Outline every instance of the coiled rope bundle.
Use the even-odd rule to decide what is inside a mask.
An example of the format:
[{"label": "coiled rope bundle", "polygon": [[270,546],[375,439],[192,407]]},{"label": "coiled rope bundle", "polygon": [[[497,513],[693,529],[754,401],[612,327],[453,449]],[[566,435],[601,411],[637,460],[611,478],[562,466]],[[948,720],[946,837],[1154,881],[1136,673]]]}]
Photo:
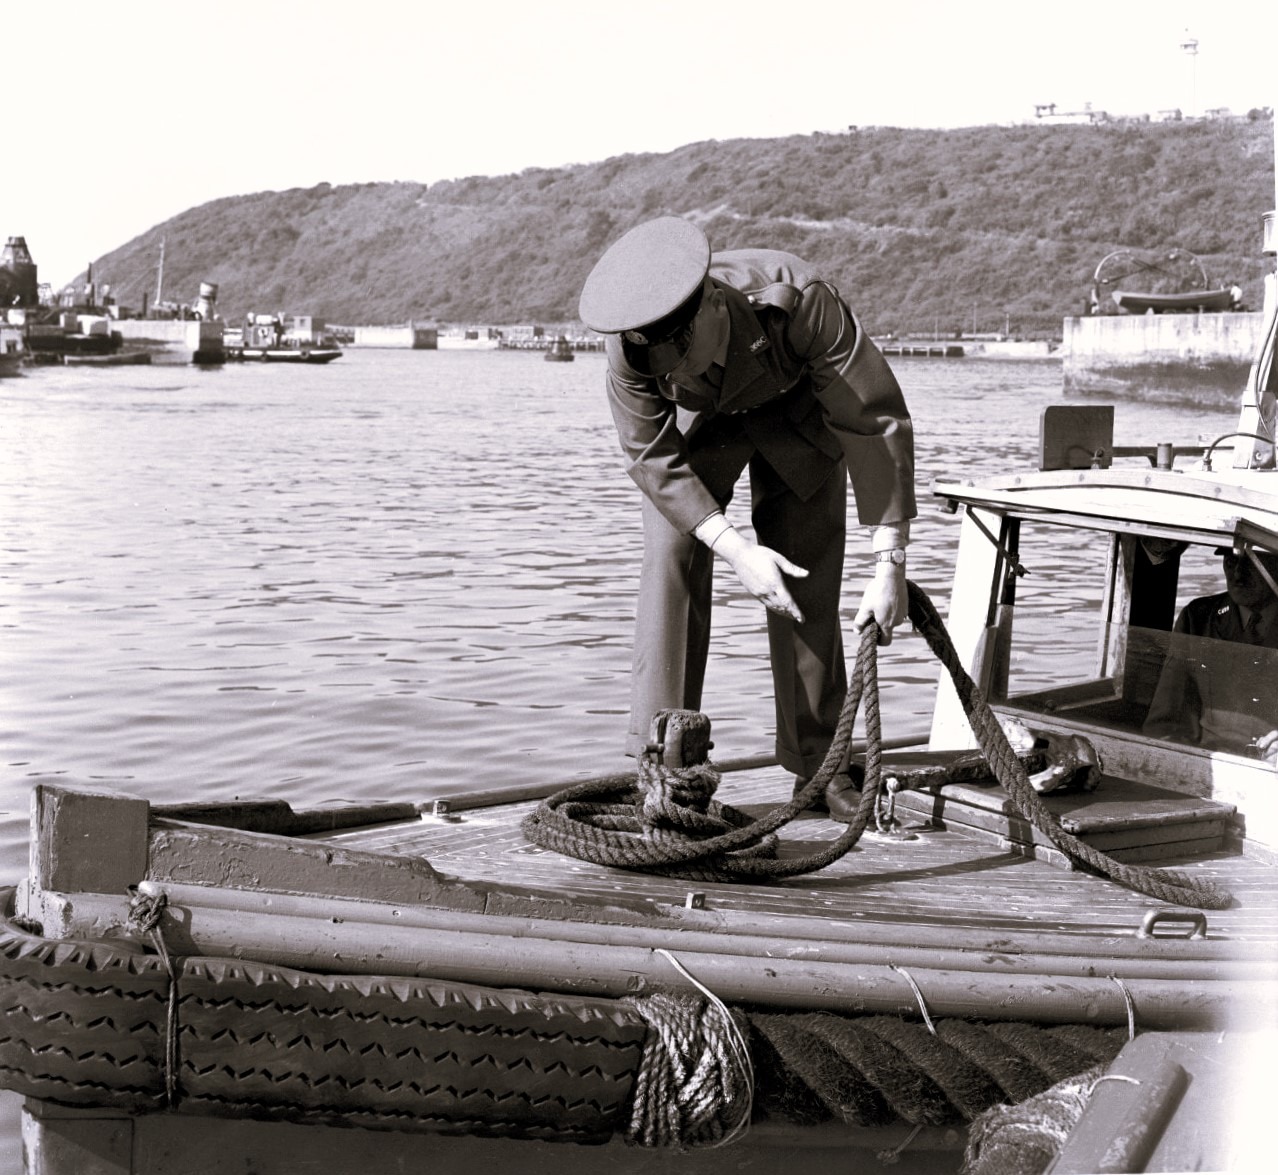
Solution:
[{"label": "coiled rope bundle", "polygon": [[[543,847],[598,864],[706,881],[767,881],[816,871],[841,858],[858,842],[873,815],[883,783],[882,738],[877,669],[878,626],[872,622],[862,631],[857,658],[831,746],[817,774],[792,800],[756,820],[713,798],[720,776],[708,762],[677,768],[641,757],[636,784],[619,787],[610,781],[567,788],[544,801],[522,824],[524,835]],[[950,675],[992,776],[1004,787],[1017,811],[1074,862],[1135,890],[1174,904],[1210,909],[1226,908],[1233,899],[1224,889],[1175,871],[1119,862],[1066,831],[1033,790],[1023,757],[1018,757],[980,691],[964,669],[940,617],[923,589],[908,580],[909,618]],[[863,697],[865,702],[865,764],[859,805],[842,835],[817,852],[784,860],[777,858],[775,833],[821,796],[845,759]]]}]

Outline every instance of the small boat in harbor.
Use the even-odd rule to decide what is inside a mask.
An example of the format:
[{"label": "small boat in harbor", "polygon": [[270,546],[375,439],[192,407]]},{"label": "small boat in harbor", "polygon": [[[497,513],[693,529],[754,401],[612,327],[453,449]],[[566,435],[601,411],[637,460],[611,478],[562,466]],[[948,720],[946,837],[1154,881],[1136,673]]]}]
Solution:
[{"label": "small boat in harbor", "polygon": [[1163,313],[1224,312],[1231,309],[1238,303],[1239,293],[1237,288],[1225,288],[1194,290],[1172,293],[1147,293],[1119,290],[1112,291],[1112,299],[1120,311],[1132,314]]},{"label": "small boat in harbor", "polygon": [[575,360],[575,355],[571,343],[564,335],[560,335],[552,343],[543,356],[546,362],[571,362]]},{"label": "small boat in harbor", "polygon": [[150,365],[153,358],[150,352],[141,350],[129,351],[120,350],[114,353],[101,355],[86,355],[66,354],[62,360],[63,365],[77,367],[112,367]]},{"label": "small boat in harbor", "polygon": [[[1212,286],[1200,259],[1188,250],[1176,247],[1154,253],[1125,248],[1112,251],[1103,258],[1094,271],[1090,307],[1091,314],[1102,314],[1101,293],[1107,290],[1118,313],[1129,314],[1216,313],[1241,309],[1242,292],[1238,286]],[[1134,281],[1137,277],[1144,284],[1143,290]]]},{"label": "small boat in harbor", "polygon": [[250,315],[242,328],[228,328],[223,331],[223,348],[226,360],[231,361],[307,364],[325,364],[341,358],[342,348],[291,337],[279,315]]}]

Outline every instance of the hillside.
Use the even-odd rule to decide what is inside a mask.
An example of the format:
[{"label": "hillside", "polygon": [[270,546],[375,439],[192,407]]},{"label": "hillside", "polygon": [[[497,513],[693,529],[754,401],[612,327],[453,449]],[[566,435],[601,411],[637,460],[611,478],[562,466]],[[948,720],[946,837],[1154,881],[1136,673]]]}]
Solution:
[{"label": "hillside", "polygon": [[344,324],[421,320],[504,323],[573,321],[581,284],[602,247],[636,222],[665,213],[684,215],[703,225],[716,248],[764,245],[797,252],[829,273],[874,333],[967,329],[1057,335],[1063,316],[1081,313],[1097,262],[1119,246],[1145,250],[1186,249],[1201,257],[1212,284],[1240,284],[1247,306],[1259,307],[1265,260],[1260,254],[1261,215],[1274,205],[1272,124],[1267,110],[1246,119],[1170,123],[992,126],[947,130],[852,128],[846,133],[695,143],[666,154],[616,156],[599,163],[426,184],[399,182],[294,189],[219,199],[190,209],[94,261],[94,273],[126,305],[140,307],[144,292],[153,297],[160,242],[165,239],[164,296],[194,302],[200,280],[218,282],[222,314],[231,319],[251,310],[309,313]]}]

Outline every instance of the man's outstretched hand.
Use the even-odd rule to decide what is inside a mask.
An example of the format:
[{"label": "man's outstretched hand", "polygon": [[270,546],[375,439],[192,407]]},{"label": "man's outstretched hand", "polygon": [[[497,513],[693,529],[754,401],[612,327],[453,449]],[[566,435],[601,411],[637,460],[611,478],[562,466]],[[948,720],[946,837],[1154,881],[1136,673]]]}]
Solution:
[{"label": "man's outstretched hand", "polygon": [[791,562],[774,550],[753,542],[735,530],[728,530],[715,544],[715,551],[728,561],[744,588],[771,611],[802,623],[804,618],[785,582],[786,575],[802,578],[808,575],[807,570]]}]

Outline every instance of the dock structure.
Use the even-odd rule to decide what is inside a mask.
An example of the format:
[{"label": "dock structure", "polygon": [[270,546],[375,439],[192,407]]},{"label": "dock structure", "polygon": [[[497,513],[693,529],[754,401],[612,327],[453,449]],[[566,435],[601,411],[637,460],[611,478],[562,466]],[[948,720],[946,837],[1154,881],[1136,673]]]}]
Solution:
[{"label": "dock structure", "polygon": [[950,342],[898,341],[885,341],[877,342],[878,349],[887,357],[963,358],[966,350],[962,344]]},{"label": "dock structure", "polygon": [[111,320],[111,330],[121,336],[125,343],[147,350],[157,363],[171,363],[220,364],[226,358],[223,343],[223,324],[220,320],[210,321],[195,319],[153,319],[139,318]]},{"label": "dock structure", "polygon": [[1179,314],[1105,315],[1065,318],[1063,325],[1062,359],[1064,392],[1068,394],[1134,395],[1141,398],[1223,404],[1232,401],[1246,381],[1251,363],[1261,341],[1264,316],[1258,312],[1208,312]]},{"label": "dock structure", "polygon": [[424,325],[410,321],[405,324],[355,326],[349,346],[357,347],[420,350],[438,348],[438,327]]}]

